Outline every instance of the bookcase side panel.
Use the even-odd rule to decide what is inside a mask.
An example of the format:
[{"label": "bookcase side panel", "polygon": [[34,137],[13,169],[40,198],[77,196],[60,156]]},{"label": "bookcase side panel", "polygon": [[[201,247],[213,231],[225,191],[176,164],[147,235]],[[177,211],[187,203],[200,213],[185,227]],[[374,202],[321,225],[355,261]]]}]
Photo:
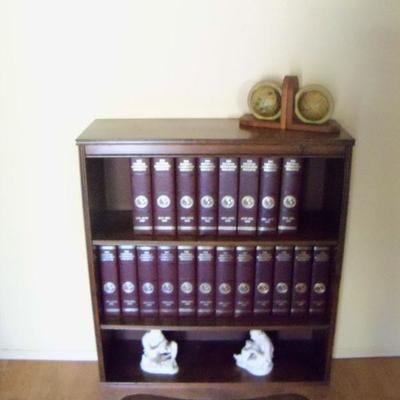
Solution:
[{"label": "bookcase side panel", "polygon": [[105,381],[105,376],[102,345],[101,336],[99,311],[100,293],[97,283],[99,280],[96,264],[95,255],[93,249],[92,242],[91,227],[90,206],[88,188],[88,177],[85,150],[83,146],[79,146],[79,160],[80,164],[81,186],[83,209],[87,257],[90,287],[91,300],[92,304],[93,318],[95,329],[96,346],[98,358],[98,363],[100,379],[101,381]]},{"label": "bookcase side panel", "polygon": [[342,268],[344,249],[349,197],[350,182],[352,155],[352,147],[347,147],[343,167],[343,182],[341,194],[340,216],[339,227],[339,239],[332,265],[333,267],[331,273],[331,293],[329,309],[330,319],[330,326],[327,344],[327,352],[325,370],[325,378],[328,382],[330,378],[332,360],[333,348],[336,327],[338,303]]}]

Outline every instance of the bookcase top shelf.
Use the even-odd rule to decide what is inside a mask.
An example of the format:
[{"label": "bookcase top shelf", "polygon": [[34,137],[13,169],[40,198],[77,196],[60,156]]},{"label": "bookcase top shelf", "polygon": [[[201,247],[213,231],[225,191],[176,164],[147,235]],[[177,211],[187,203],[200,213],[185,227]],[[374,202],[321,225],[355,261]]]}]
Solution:
[{"label": "bookcase top shelf", "polygon": [[264,144],[269,145],[286,143],[290,144],[307,142],[324,145],[343,145],[350,146],[354,145],[354,139],[342,128],[338,134],[318,134],[310,132],[270,130],[239,128],[239,120],[235,118],[227,119],[95,119],[77,139],[77,144],[130,144],[134,143],[153,144],[163,144],[172,142],[182,144],[225,144],[229,143],[236,144]]}]

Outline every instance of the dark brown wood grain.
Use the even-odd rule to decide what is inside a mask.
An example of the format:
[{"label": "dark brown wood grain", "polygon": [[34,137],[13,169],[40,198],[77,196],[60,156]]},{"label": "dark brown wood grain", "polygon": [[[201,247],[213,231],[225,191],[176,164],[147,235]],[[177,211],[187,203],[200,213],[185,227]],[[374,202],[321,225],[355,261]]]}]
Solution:
[{"label": "dark brown wood grain", "polygon": [[[115,399],[139,393],[162,395],[166,393],[178,398],[249,398],[281,393],[289,393],[311,385],[324,391],[324,385],[329,382],[344,245],[352,147],[355,140],[342,129],[338,134],[325,134],[288,130],[239,129],[238,119],[97,120],[93,122],[77,140],[79,146],[83,205],[91,292],[100,377],[103,384],[104,399]],[[299,318],[271,316],[260,318],[218,320],[206,319],[132,319],[104,320],[100,314],[99,272],[92,255],[92,246],[104,244],[129,244],[156,245],[238,245],[329,245],[337,248],[335,268],[332,272],[330,310],[327,318]],[[192,237],[176,236],[167,238],[161,236],[139,237],[132,232],[129,174],[119,176],[120,183],[113,182],[114,176],[106,171],[118,171],[119,166],[127,164],[126,158],[134,155],[165,156],[194,155],[255,155],[259,157],[267,155],[288,156],[299,155],[307,158],[306,167],[305,209],[301,211],[299,232],[291,234],[275,234],[265,237]],[[137,365],[141,353],[140,336],[143,331],[154,328],[164,329],[170,336],[179,335],[179,363],[181,370],[177,376],[160,378],[144,374]],[[273,335],[277,353],[273,374],[265,378],[256,378],[235,367],[232,354],[240,350],[244,340],[232,340],[233,335],[244,334],[252,328],[262,329]],[[219,337],[217,342],[203,339],[211,334]],[[190,335],[204,335],[202,340],[189,340]],[[295,336],[308,331],[308,337]]]},{"label": "dark brown wood grain", "polygon": [[294,100],[295,94],[298,89],[298,78],[295,76],[285,76],[282,87],[282,106],[281,115],[280,128],[284,130],[290,129],[290,126],[293,120],[294,112]]}]

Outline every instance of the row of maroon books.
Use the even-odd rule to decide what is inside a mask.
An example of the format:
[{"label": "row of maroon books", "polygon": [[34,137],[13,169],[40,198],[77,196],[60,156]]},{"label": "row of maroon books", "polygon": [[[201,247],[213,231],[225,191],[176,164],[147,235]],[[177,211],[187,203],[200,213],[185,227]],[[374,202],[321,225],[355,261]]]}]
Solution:
[{"label": "row of maroon books", "polygon": [[303,159],[299,158],[258,157],[188,157],[168,158],[156,157],[152,158],[134,157],[131,161],[133,211],[133,229],[135,233],[173,235],[177,234],[224,235],[241,234],[245,235],[264,234],[279,231],[297,231]]},{"label": "row of maroon books", "polygon": [[237,316],[274,314],[279,315],[291,314],[298,315],[312,314],[323,315],[327,312],[329,280],[331,272],[332,248],[325,246],[256,246],[228,246],[142,246],[124,245],[118,246],[104,245],[97,248],[102,287],[103,311],[105,316],[208,316]]}]

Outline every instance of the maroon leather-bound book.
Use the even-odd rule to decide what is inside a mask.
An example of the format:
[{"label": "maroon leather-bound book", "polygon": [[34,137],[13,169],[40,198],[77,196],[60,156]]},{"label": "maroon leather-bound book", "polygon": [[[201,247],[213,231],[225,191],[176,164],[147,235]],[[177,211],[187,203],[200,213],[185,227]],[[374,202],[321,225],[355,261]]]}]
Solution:
[{"label": "maroon leather-bound book", "polygon": [[152,206],[151,185],[151,171],[150,158],[134,157],[131,160],[131,179],[132,183],[131,187],[132,193],[132,198],[133,228],[134,232],[141,234],[152,234],[153,226]]},{"label": "maroon leather-bound book", "polygon": [[169,235],[175,235],[176,231],[176,220],[175,197],[175,184],[174,159],[172,158],[155,157],[153,160],[153,173],[152,177],[154,222],[154,232],[158,234]]},{"label": "maroon leather-bound book", "polygon": [[260,188],[258,213],[258,223],[257,230],[260,235],[264,235],[272,232],[276,232],[278,224],[278,217],[280,193],[281,169],[281,159],[277,157],[266,157],[261,160],[260,171]]},{"label": "maroon leather-bound book", "polygon": [[215,316],[215,248],[211,246],[198,246],[197,249],[197,312],[198,316]]},{"label": "maroon leather-bound book", "polygon": [[255,234],[257,227],[258,196],[259,180],[259,159],[255,157],[240,158],[239,192],[238,215],[238,234],[249,235]]},{"label": "maroon leather-bound book", "polygon": [[176,254],[176,247],[172,246],[158,246],[157,251],[158,282],[159,292],[159,315],[178,316],[178,272]]},{"label": "maroon leather-bound book", "polygon": [[195,290],[196,286],[196,248],[193,246],[178,246],[178,283],[179,287],[178,296],[178,312],[180,316],[196,316],[196,294]]},{"label": "maroon leather-bound book", "polygon": [[219,196],[218,219],[218,233],[221,235],[235,235],[237,231],[237,213],[238,207],[237,203],[238,195],[238,167],[239,163],[238,158],[226,157],[221,157],[219,161]]},{"label": "maroon leather-bound book", "polygon": [[291,312],[293,314],[299,315],[308,313],[309,303],[312,260],[312,250],[311,246],[296,246],[294,252],[293,274],[292,289]]},{"label": "maroon leather-bound book", "polygon": [[298,217],[300,206],[300,196],[302,176],[302,168],[303,160],[300,158],[286,158],[283,160],[281,190],[280,206],[278,230],[281,232],[297,231],[298,227]]},{"label": "maroon leather-bound book", "polygon": [[218,158],[198,158],[198,197],[199,201],[198,210],[198,220],[199,226],[198,230],[200,235],[215,235],[217,232],[218,218],[217,220],[218,202]]},{"label": "maroon leather-bound book", "polygon": [[156,248],[153,246],[136,246],[137,254],[138,276],[140,291],[139,293],[140,315],[145,316],[158,316],[158,288],[157,265],[157,259]]},{"label": "maroon leather-bound book", "polygon": [[254,282],[255,278],[255,248],[250,246],[238,246],[236,249],[236,268],[235,291],[235,306],[234,308],[235,316],[247,316],[253,313]]},{"label": "maroon leather-bound book", "polygon": [[193,157],[176,158],[176,171],[177,193],[177,229],[179,234],[194,234],[197,230],[197,206],[196,179],[197,175],[196,166],[196,159]]},{"label": "maroon leather-bound book", "polygon": [[134,245],[120,245],[118,249],[120,284],[120,290],[122,311],[122,315],[127,317],[132,316],[139,316],[139,305],[138,290],[137,271],[135,249]]},{"label": "maroon leather-bound book", "polygon": [[235,266],[235,249],[233,246],[226,247],[218,246],[216,249],[216,268],[215,266],[216,274],[215,282],[216,294],[216,316],[233,316],[234,310]]},{"label": "maroon leather-bound book", "polygon": [[275,251],[274,283],[273,302],[272,310],[273,314],[286,314],[290,312],[291,300],[291,287],[293,263],[293,248],[289,246],[276,246]]},{"label": "maroon leather-bound book", "polygon": [[102,292],[103,312],[105,318],[112,317],[119,317],[121,312],[120,299],[118,287],[119,287],[117,255],[116,246],[103,245],[99,247],[100,268],[101,278]]},{"label": "maroon leather-bound book", "polygon": [[327,311],[329,288],[329,282],[331,262],[331,249],[327,246],[315,246],[313,254],[312,274],[310,294],[310,307],[309,312],[312,314],[325,314]]},{"label": "maroon leather-bound book", "polygon": [[274,247],[270,246],[257,246],[256,249],[254,295],[254,314],[261,315],[269,314],[272,309],[273,278],[274,264]]}]

